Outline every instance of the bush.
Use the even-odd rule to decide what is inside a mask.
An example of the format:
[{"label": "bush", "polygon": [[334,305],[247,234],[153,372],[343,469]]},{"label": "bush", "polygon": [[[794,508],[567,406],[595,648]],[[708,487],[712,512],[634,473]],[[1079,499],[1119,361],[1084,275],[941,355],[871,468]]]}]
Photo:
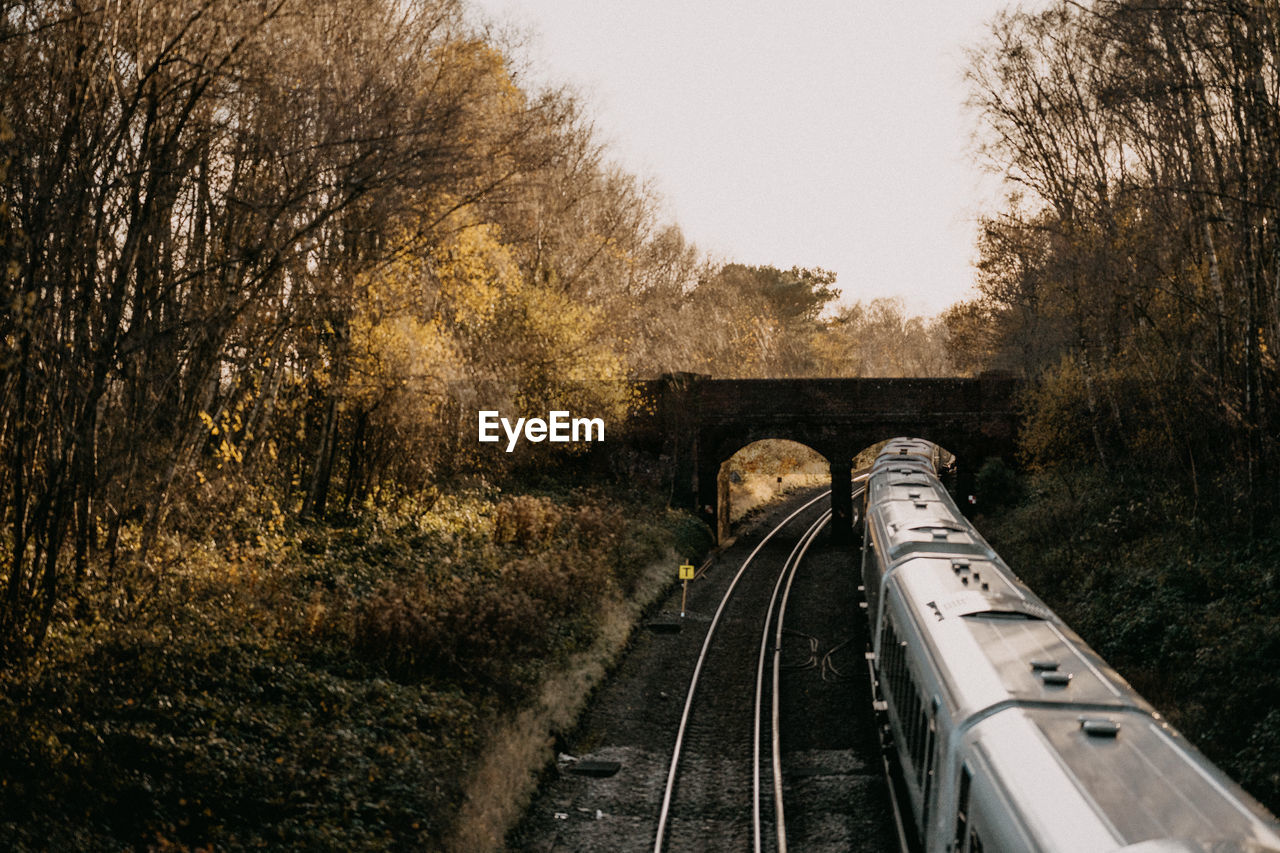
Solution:
[{"label": "bush", "polygon": [[990,457],[983,464],[975,476],[975,496],[979,506],[988,511],[999,509],[1018,502],[1022,496],[1021,482],[1015,472],[999,457]]},{"label": "bush", "polygon": [[630,590],[643,567],[701,525],[654,504],[620,503],[603,493],[500,497],[487,490],[433,495],[429,509],[412,500],[367,509],[344,528],[313,523],[290,530],[245,529],[245,539],[161,538],[152,551],[153,564],[129,607],[85,601],[96,620],[58,619],[38,667],[0,675],[0,844],[8,849],[431,849],[447,832],[463,798],[462,785],[494,719],[526,700],[546,669],[592,640],[599,604]]}]

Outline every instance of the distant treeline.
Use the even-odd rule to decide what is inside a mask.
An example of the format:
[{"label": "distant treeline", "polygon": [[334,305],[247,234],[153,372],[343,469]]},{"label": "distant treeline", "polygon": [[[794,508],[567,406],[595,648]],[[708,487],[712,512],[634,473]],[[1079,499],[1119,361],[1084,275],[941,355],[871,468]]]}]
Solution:
[{"label": "distant treeline", "polygon": [[[527,87],[503,42],[474,21],[462,0],[254,0],[0,2],[0,534],[0,661],[19,661],[41,642],[54,611],[89,579],[126,590],[162,570],[150,559],[158,536],[225,533],[356,511],[368,500],[411,492],[478,466],[473,432],[476,406],[531,414],[559,407],[595,417],[621,412],[630,401],[582,389],[621,386],[580,382],[692,370],[724,376],[946,372],[940,327],[906,317],[900,305],[883,301],[822,314],[835,293],[830,272],[712,263],[664,219],[659,201],[642,181],[613,165],[573,93]],[[904,329],[923,346],[899,346]]]},{"label": "distant treeline", "polygon": [[982,154],[1012,186],[1005,212],[982,223],[979,297],[947,312],[951,351],[961,368],[1011,368],[1036,379],[1023,440],[1030,459],[1041,463],[1142,469],[1155,481],[1186,492],[1193,521],[1211,517],[1259,525],[1271,517],[1277,499],[1277,343],[1280,333],[1280,5],[1270,0],[1182,0],[1173,4],[1137,0],[1096,0],[1086,3],[1054,2],[1041,12],[1012,11],[993,19],[988,38],[970,54],[969,80]]}]

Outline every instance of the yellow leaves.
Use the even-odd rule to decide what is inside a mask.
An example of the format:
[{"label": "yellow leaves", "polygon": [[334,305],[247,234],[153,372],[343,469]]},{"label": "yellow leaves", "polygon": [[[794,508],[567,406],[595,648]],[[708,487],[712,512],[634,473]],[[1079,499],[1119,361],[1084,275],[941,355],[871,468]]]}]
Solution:
[{"label": "yellow leaves", "polygon": [[528,279],[498,225],[473,220],[474,212],[466,207],[444,214],[456,200],[439,198],[440,240],[422,255],[406,255],[361,281],[362,296],[346,326],[349,333],[341,399],[383,423],[392,423],[405,441],[442,416],[442,402],[487,387],[529,411],[565,408],[604,417],[624,409],[628,402],[623,392],[587,392],[573,386],[585,381],[622,378],[627,366],[603,308],[590,306],[560,290]]},{"label": "yellow leaves", "polygon": [[228,440],[224,439],[220,443],[216,451],[216,455],[220,459],[222,463],[234,462],[239,463],[243,461],[241,452],[237,447]]},{"label": "yellow leaves", "polygon": [[[199,419],[212,437],[222,437],[213,453],[218,461],[217,468],[221,469],[223,464],[231,462],[239,463],[243,461],[242,453],[233,440],[232,436],[237,436],[242,440],[247,440],[252,437],[244,432],[244,424],[241,415],[245,402],[241,400],[232,412],[223,410],[216,419],[206,411],[199,412]],[[198,474],[201,484],[205,482],[203,474]]]},{"label": "yellow leaves", "polygon": [[506,57],[491,44],[476,38],[451,42],[437,51],[436,58],[441,68],[441,73],[447,82],[466,90],[470,96],[468,102],[473,112],[480,114],[501,115],[513,113],[525,108],[525,95],[516,84],[508,69]]},{"label": "yellow leaves", "polygon": [[283,530],[287,519],[283,511],[276,500],[273,497],[269,502],[269,510],[266,515],[266,530],[272,533],[276,533]]},{"label": "yellow leaves", "polygon": [[523,343],[531,363],[551,365],[561,380],[577,381],[618,378],[626,372],[623,356],[599,342],[605,336],[600,334],[603,323],[599,310],[576,301],[560,291],[530,287],[518,293],[511,301],[511,313],[522,320]]},{"label": "yellow leaves", "polygon": [[350,348],[349,395],[358,402],[368,406],[390,391],[430,392],[452,377],[458,359],[451,337],[438,318],[425,316],[425,308],[420,297],[424,282],[415,279],[404,270],[393,268],[368,283],[369,298],[362,304],[350,324]]},{"label": "yellow leaves", "polygon": [[440,286],[442,299],[452,319],[459,323],[471,323],[489,320],[493,317],[503,296],[519,290],[523,284],[519,269],[510,251],[501,241],[501,231],[497,225],[481,224],[463,228],[453,239],[433,252],[432,259]]}]

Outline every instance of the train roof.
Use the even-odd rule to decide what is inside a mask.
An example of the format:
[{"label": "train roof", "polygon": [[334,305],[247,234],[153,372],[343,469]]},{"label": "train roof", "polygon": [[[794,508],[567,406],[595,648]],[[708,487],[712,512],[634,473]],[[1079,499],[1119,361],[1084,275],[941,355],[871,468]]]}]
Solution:
[{"label": "train roof", "polygon": [[[1016,706],[982,719],[966,731],[965,737],[992,774],[1021,790],[1008,803],[1031,838],[1078,839],[1087,832],[1110,834],[1110,844],[1091,843],[1079,849],[1106,850],[1148,843],[1147,850],[1277,850],[1280,840],[1265,811],[1165,724],[1136,708],[1105,713],[1081,712],[1067,706],[1046,708]],[[1218,846],[1228,840],[1233,846]]]},{"label": "train roof", "polygon": [[936,445],[926,439],[901,437],[888,440],[877,456],[877,460],[887,458],[913,457],[923,459],[931,464],[936,457],[938,451]]},{"label": "train roof", "polygon": [[887,582],[897,589],[900,601],[921,631],[949,695],[953,716],[961,719],[992,712],[995,708],[1021,702],[1100,708],[1138,707],[1153,711],[1120,676],[1085,645],[1050,609],[996,560],[917,556],[896,566]]},{"label": "train roof", "polygon": [[907,473],[921,473],[930,476],[936,476],[936,470],[932,460],[915,456],[886,456],[882,455],[876,459],[871,468],[873,475],[888,471]]},{"label": "train roof", "polygon": [[886,549],[887,562],[893,563],[908,555],[918,553],[952,554],[960,556],[984,556],[995,558],[994,552],[982,537],[972,527],[949,499],[939,499],[935,490],[934,499],[925,498],[902,500],[885,499],[871,504],[868,522],[873,525],[876,546]]},{"label": "train roof", "polygon": [[952,504],[951,497],[939,481],[921,471],[909,469],[905,473],[899,469],[892,469],[870,480],[868,501],[874,505],[889,501],[913,501],[924,500]]},{"label": "train roof", "polygon": [[915,556],[896,565],[887,579],[921,636],[941,682],[955,728],[981,752],[997,777],[1028,788],[1010,801],[1010,808],[1022,809],[1029,834],[1053,838],[1059,823],[1076,824],[1080,832],[1088,821],[1071,803],[1085,802],[1097,823],[1115,839],[1105,849],[1159,839],[1210,844],[1222,839],[1250,839],[1261,851],[1280,847],[1280,836],[1266,811],[1187,743],[1146,701],[999,562]]}]

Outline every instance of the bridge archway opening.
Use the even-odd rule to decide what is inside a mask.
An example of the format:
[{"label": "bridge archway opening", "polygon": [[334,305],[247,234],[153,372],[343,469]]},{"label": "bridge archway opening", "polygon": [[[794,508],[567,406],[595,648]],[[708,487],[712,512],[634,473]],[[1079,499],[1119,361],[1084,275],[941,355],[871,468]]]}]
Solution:
[{"label": "bridge archway opening", "polygon": [[784,438],[765,438],[752,441],[740,447],[720,464],[717,479],[717,505],[718,539],[723,542],[731,534],[733,526],[749,513],[784,492],[797,487],[827,487],[831,481],[830,463],[823,454],[803,443]]}]

